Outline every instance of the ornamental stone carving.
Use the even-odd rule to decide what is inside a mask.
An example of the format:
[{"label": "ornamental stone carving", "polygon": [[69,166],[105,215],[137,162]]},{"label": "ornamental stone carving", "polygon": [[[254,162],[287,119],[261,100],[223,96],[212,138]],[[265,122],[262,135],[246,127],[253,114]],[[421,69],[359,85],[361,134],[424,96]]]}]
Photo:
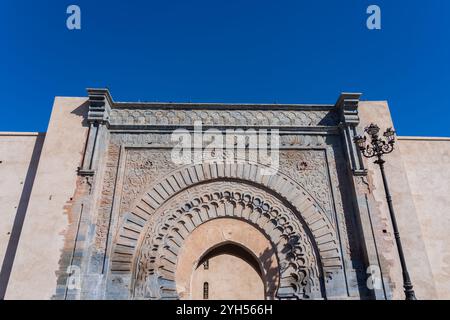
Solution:
[{"label": "ornamental stone carving", "polygon": [[194,187],[172,199],[155,213],[147,223],[146,229],[139,250],[135,271],[133,294],[133,298],[165,299],[178,298],[174,276],[179,251],[183,246],[184,240],[196,227],[210,220],[225,217],[230,217],[243,220],[258,228],[272,243],[276,250],[280,266],[280,285],[277,294],[278,298],[295,298],[304,299],[322,296],[321,285],[322,278],[316,253],[317,249],[300,218],[273,196],[266,192],[249,185],[235,182],[214,182]]},{"label": "ornamental stone carving", "polygon": [[159,179],[166,173],[175,169],[176,165],[171,161],[170,150],[150,149],[129,149],[126,155],[125,177],[122,194],[121,208],[120,212],[129,211],[133,200],[138,199],[143,189],[154,181]]},{"label": "ornamental stone carving", "polygon": [[[371,196],[367,179],[363,177],[355,180],[355,176],[367,174],[353,147],[352,137],[356,132],[358,95],[343,94],[336,105],[276,105],[141,103],[114,102],[106,89],[91,89],[89,93],[89,113],[86,118],[89,128],[84,159],[77,173],[87,181],[86,191],[74,197],[81,216],[74,232],[78,232],[74,248],[70,247],[64,252],[60,270],[66,270],[69,263],[79,266],[82,270],[81,289],[67,290],[63,283],[59,283],[57,298],[108,299],[178,299],[174,272],[181,247],[192,232],[206,226],[206,222],[215,223],[227,219],[244,224],[268,240],[277,259],[277,291],[273,297],[283,299],[337,299],[373,297],[365,286],[366,266],[377,264],[371,257],[378,257],[372,248],[370,228],[362,228],[363,215],[369,209],[366,195]],[[196,163],[184,166],[176,165],[171,161],[171,150],[177,143],[171,140],[171,132],[179,127],[191,132],[196,121],[201,121],[203,130],[216,129],[278,129],[280,134],[279,169],[274,176],[262,175],[263,164],[250,162],[220,163]],[[236,158],[236,154],[227,154],[226,159]]]},{"label": "ornamental stone carving", "polygon": [[302,127],[323,126],[334,126],[338,124],[339,120],[339,116],[334,110],[310,110],[306,111],[288,110],[273,111],[259,110],[213,110],[209,109],[201,110],[181,110],[149,109],[136,107],[134,108],[116,108],[111,110],[110,119],[111,125],[143,125],[156,126],[160,125],[185,126],[193,126],[195,121],[201,121],[203,125],[212,126],[290,126]]},{"label": "ornamental stone carving", "polygon": [[[287,173],[298,183],[311,193],[332,221],[334,220],[333,215],[332,198],[331,187],[329,181],[326,157],[326,149],[320,150],[284,150],[280,151],[280,171]],[[151,183],[178,167],[171,161],[169,149],[136,149],[130,148],[126,154],[126,161],[120,213],[131,209],[130,207],[135,199],[138,199],[142,192],[151,185]]]},{"label": "ornamental stone carving", "polygon": [[[111,268],[112,274],[135,274],[132,278],[138,281],[132,286],[134,298],[176,298],[176,293],[171,289],[170,281],[165,281],[168,290],[154,291],[162,285],[155,280],[164,278],[148,277],[151,268],[147,262],[155,259],[146,257],[150,260],[141,259],[141,252],[149,249],[154,243],[142,240],[154,237],[165,238],[171,224],[185,218],[183,212],[194,208],[188,201],[200,185],[217,182],[217,186],[237,182],[227,191],[232,193],[240,188],[247,188],[247,202],[257,194],[261,195],[258,201],[263,207],[253,207],[259,218],[251,223],[256,223],[260,217],[275,222],[275,229],[280,231],[281,225],[287,233],[278,234],[279,238],[273,240],[274,244],[285,243],[284,255],[288,247],[295,251],[287,254],[306,264],[297,264],[286,258],[282,265],[290,271],[281,274],[282,284],[278,293],[280,298],[321,298],[323,281],[342,269],[342,259],[335,230],[329,218],[312,196],[299,184],[287,176],[281,173],[271,177],[261,175],[261,168],[258,164],[245,163],[221,165],[216,163],[203,163],[181,168],[171,172],[147,189],[141,200],[134,205],[132,210],[124,215],[113,252]],[[211,190],[208,186],[203,189],[204,195],[198,195],[197,199],[210,199],[212,194],[206,194],[204,190]],[[302,246],[299,252],[308,253],[301,258],[295,253],[300,242]],[[231,195],[222,194],[220,199],[231,201]],[[279,215],[274,217],[269,214],[276,206]],[[273,235],[264,228],[265,224],[259,226],[269,237]],[[179,193],[188,198],[176,200]]]}]

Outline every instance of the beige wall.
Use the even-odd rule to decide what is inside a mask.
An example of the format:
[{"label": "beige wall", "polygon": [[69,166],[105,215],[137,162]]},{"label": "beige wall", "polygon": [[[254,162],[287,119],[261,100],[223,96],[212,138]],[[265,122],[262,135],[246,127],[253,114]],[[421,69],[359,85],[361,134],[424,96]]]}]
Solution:
[{"label": "beige wall", "polygon": [[[3,296],[5,288],[9,278],[10,271],[15,254],[16,247],[20,234],[23,219],[25,215],[31,189],[39,158],[45,134],[34,133],[2,132],[0,135],[0,229],[0,264],[1,268],[0,277],[0,298]],[[5,255],[8,256],[4,261]]]},{"label": "beige wall", "polygon": [[[268,239],[257,229],[244,221],[230,218],[219,218],[203,223],[188,236],[180,252],[176,273],[177,290],[181,299],[203,299],[203,283],[207,281],[210,285],[210,299],[264,299],[265,297],[274,298],[278,284],[278,263],[274,249]],[[231,243],[245,249],[255,260],[259,258],[260,264],[259,269],[243,260],[244,256],[235,251],[225,251],[210,258],[210,267],[207,271],[200,265],[202,257],[206,257],[210,250]],[[255,270],[260,270],[260,276]],[[247,258],[246,261],[254,261]]]},{"label": "beige wall", "polygon": [[[0,261],[2,263],[12,230],[15,216],[19,206],[28,170],[29,170],[33,151],[38,137],[38,133],[0,133],[0,191]],[[35,161],[31,166],[38,166]]]},{"label": "beige wall", "polygon": [[[415,291],[418,299],[436,299],[437,295],[430,263],[427,252],[418,212],[417,212],[409,183],[408,177],[400,148],[397,143],[395,151],[385,157],[386,162],[385,167],[387,177],[392,196],[394,208],[406,260]],[[401,270],[393,235],[391,222],[387,205],[382,181],[378,165],[374,164],[373,159],[366,161],[369,172],[368,178],[372,186],[372,195],[371,216],[373,220],[375,237],[384,273],[388,273],[394,281],[393,299],[404,299]],[[372,122],[380,126],[382,133],[388,127],[393,127],[388,104],[384,101],[361,101],[359,109],[362,129]]]},{"label": "beige wall", "polygon": [[191,292],[192,300],[203,300],[203,286],[205,282],[209,284],[209,295],[208,299],[215,300],[265,300],[265,294],[264,283],[259,275],[252,266],[240,257],[230,254],[223,254],[212,257],[209,261],[209,267],[206,271],[202,264],[197,268],[192,277]]},{"label": "beige wall", "polygon": [[73,195],[75,189],[77,176],[76,171],[81,161],[88,128],[82,126],[83,117],[87,111],[87,98],[64,98],[56,97],[55,101],[35,180],[14,263],[5,299],[50,299],[55,292],[56,284],[56,272],[59,268],[58,264],[64,243],[64,233],[68,225],[68,217],[64,213],[64,207]]},{"label": "beige wall", "polygon": [[402,157],[420,224],[432,272],[437,293],[437,299],[450,299],[450,139],[428,138],[412,138],[404,137],[399,139],[399,145]]}]

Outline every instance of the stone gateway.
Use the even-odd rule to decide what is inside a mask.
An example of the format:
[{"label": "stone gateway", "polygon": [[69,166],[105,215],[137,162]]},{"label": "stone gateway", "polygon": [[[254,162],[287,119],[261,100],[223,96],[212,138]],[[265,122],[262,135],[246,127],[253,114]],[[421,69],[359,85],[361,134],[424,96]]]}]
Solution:
[{"label": "stone gateway", "polygon": [[[0,133],[0,174],[6,178],[0,184],[2,224],[0,242],[1,279],[0,292],[5,299],[255,299],[403,299],[402,277],[380,175],[375,164],[363,158],[353,139],[373,121],[384,129],[393,126],[387,103],[360,101],[360,94],[343,93],[334,105],[312,105],[115,102],[107,89],[88,89],[88,98],[56,98],[48,130],[46,134]],[[450,238],[448,234],[450,201],[445,193],[450,189],[450,139],[397,137],[397,148],[387,159],[386,167],[410,273],[419,299],[450,299]],[[239,141],[240,132],[277,131],[277,170],[267,175],[267,164],[257,158],[241,159],[239,154],[249,154],[253,146],[245,139],[222,155],[227,161],[173,161],[173,151],[181,142],[173,138],[173,131],[182,129],[186,134],[233,131]],[[208,315],[209,310],[185,307],[179,313]],[[439,159],[430,159],[430,154],[420,152],[422,147],[440,153]],[[221,153],[213,147],[212,154]]]}]

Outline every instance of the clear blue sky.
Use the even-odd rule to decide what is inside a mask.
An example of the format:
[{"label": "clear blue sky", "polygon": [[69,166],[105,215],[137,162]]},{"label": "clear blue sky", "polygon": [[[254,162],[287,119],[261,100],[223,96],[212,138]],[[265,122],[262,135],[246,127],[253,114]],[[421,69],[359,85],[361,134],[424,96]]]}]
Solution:
[{"label": "clear blue sky", "polygon": [[[46,131],[54,96],[86,96],[85,87],[108,87],[116,101],[137,101],[295,103],[334,103],[341,91],[356,91],[364,93],[363,100],[388,100],[398,133],[404,135],[450,136],[450,1],[446,0],[372,0],[323,0],[297,1],[234,0],[84,1],[39,1],[3,0],[0,6],[0,33],[1,37],[0,64],[0,92],[1,96],[0,131]],[[371,4],[380,5],[382,12],[382,31],[371,31],[366,28],[366,8]],[[71,4],[80,5],[82,15],[80,32],[66,29],[66,7]]]}]

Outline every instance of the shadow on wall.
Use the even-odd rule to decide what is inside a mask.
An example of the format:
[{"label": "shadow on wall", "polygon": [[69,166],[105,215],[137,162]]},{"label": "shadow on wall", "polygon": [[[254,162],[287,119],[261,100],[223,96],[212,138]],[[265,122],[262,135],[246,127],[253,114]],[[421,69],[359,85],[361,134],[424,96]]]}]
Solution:
[{"label": "shadow on wall", "polygon": [[[280,269],[279,263],[277,263],[277,266],[272,266],[270,262],[271,258],[274,254],[273,248],[266,248],[260,256],[260,258],[266,270],[265,288],[266,292],[266,296],[268,296],[272,299],[276,299],[277,291],[280,285],[280,280],[281,279],[279,267]],[[275,292],[270,292],[272,287],[275,287]]]},{"label": "shadow on wall", "polygon": [[73,114],[79,116],[83,118],[82,125],[84,127],[89,127],[88,119],[89,101],[87,101],[85,102],[76,108],[72,111],[70,112]]},{"label": "shadow on wall", "polygon": [[4,299],[12,268],[18,245],[22,229],[23,224],[27,210],[29,201],[37,170],[40,156],[45,137],[45,133],[40,133],[37,137],[33,150],[31,160],[27,172],[18,207],[16,213],[11,233],[6,250],[0,273],[0,300]]},{"label": "shadow on wall", "polygon": [[238,243],[226,241],[213,248],[201,257],[196,267],[197,269],[207,261],[217,256],[227,254],[243,260],[254,269],[254,270],[259,276],[264,286],[264,295],[266,299],[275,299],[279,287],[280,271],[277,267],[278,263],[276,265],[272,265],[272,257],[277,256],[273,248],[267,248],[257,257],[248,249]]}]

